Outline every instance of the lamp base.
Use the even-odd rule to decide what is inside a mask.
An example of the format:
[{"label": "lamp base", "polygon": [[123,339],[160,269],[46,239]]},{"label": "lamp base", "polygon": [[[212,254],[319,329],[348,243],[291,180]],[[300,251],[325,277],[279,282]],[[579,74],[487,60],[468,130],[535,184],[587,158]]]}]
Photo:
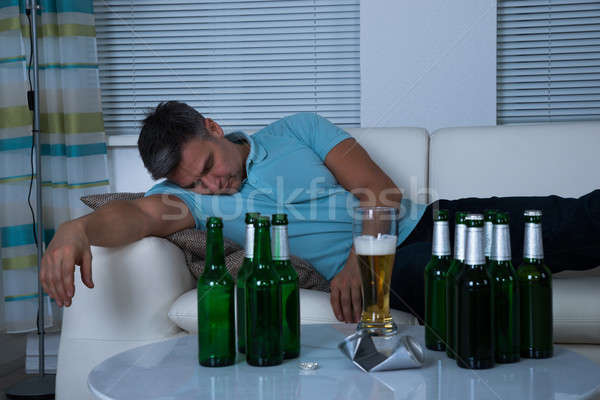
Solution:
[{"label": "lamp base", "polygon": [[18,383],[7,389],[5,393],[6,399],[11,400],[51,400],[55,399],[55,375],[34,375]]}]

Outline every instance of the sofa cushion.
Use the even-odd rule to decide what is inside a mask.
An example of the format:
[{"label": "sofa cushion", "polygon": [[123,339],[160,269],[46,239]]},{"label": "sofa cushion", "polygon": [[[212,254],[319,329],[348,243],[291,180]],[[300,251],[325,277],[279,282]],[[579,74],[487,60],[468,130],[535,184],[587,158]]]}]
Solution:
[{"label": "sofa cushion", "polygon": [[[301,324],[333,323],[338,322],[334,315],[330,305],[329,294],[321,291],[300,289],[300,296]],[[184,330],[191,333],[197,333],[197,291],[194,289],[183,294],[174,302],[169,311],[168,315],[172,322]],[[415,317],[408,313],[397,310],[391,310],[392,316],[395,322],[400,325],[416,325],[417,321]]]},{"label": "sofa cushion", "polygon": [[600,344],[600,297],[598,288],[600,288],[600,276],[584,276],[582,277],[558,278],[553,279],[553,303],[554,325],[554,341],[558,343],[577,343]]},{"label": "sofa cushion", "polygon": [[[192,274],[196,278],[201,274],[204,268],[204,261],[206,245],[206,232],[195,229],[187,229],[171,234],[165,238],[170,241],[183,250],[187,266]],[[293,266],[298,274],[300,287],[327,291],[329,288],[329,282],[324,278],[306,261],[291,254],[290,258]],[[81,198],[82,202],[94,210],[113,200],[132,200],[142,198],[145,193],[109,193],[86,196]],[[231,275],[235,278],[244,258],[245,252],[239,245],[232,241],[224,237],[225,255],[225,260],[226,266]]]},{"label": "sofa cushion", "polygon": [[429,199],[427,187],[428,183],[428,169],[429,135],[425,129],[420,128],[396,127],[394,128],[347,128],[346,131],[352,135],[368,153],[369,155],[403,192],[404,197],[418,203],[427,203]]},{"label": "sofa cushion", "polygon": [[540,196],[552,194],[567,197],[578,197],[598,188],[600,180],[600,158],[597,153],[600,146],[600,122],[573,122],[565,123],[527,124],[479,127],[451,128],[439,129],[432,134],[430,142],[429,182],[432,192],[432,201],[439,199],[454,199],[468,197],[512,196]]}]

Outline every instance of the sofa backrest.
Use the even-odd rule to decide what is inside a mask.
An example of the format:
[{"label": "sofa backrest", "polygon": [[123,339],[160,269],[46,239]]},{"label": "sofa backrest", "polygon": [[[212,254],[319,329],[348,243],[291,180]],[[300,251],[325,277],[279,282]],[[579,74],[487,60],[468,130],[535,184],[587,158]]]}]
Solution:
[{"label": "sofa backrest", "polygon": [[440,129],[432,134],[430,140],[429,173],[432,201],[440,198],[453,199],[465,197],[514,196],[537,196],[553,194],[570,197],[577,197],[600,187],[600,122],[534,124]]},{"label": "sofa backrest", "polygon": [[427,190],[429,133],[423,128],[349,128],[345,130],[353,136],[365,149],[372,158],[403,192],[404,197],[420,203],[428,202]]}]

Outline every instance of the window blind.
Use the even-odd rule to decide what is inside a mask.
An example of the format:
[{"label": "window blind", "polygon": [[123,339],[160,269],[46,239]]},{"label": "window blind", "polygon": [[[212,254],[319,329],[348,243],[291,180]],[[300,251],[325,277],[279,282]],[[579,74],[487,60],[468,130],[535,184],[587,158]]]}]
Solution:
[{"label": "window blind", "polygon": [[581,0],[498,0],[497,69],[497,116],[499,125],[507,123],[594,120],[600,120],[600,1]]},{"label": "window blind", "polygon": [[115,0],[94,0],[100,80],[105,127],[108,134],[137,134],[145,113],[161,101],[176,100],[186,102],[227,129],[256,130],[284,116],[301,111],[317,112],[340,126],[359,126],[360,117],[359,0],[272,0],[250,1],[214,0],[195,1]]}]

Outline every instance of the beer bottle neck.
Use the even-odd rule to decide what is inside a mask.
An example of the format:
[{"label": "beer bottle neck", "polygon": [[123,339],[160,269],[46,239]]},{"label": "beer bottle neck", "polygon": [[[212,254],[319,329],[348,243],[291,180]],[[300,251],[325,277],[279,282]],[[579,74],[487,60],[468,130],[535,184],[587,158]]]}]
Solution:
[{"label": "beer bottle neck", "polygon": [[510,236],[509,225],[505,224],[496,224],[493,228],[492,243],[491,248],[490,259],[496,261],[511,261],[511,255]]},{"label": "beer bottle neck", "polygon": [[467,231],[466,252],[464,264],[471,266],[485,265],[485,259],[483,245],[483,227],[468,227]]},{"label": "beer bottle neck", "polygon": [[270,242],[270,232],[268,227],[258,227],[255,232],[254,255],[254,264],[257,269],[261,269],[272,263],[272,258]]},{"label": "beer bottle neck", "polygon": [[523,252],[523,258],[527,260],[543,260],[544,258],[543,242],[542,237],[542,227],[540,223],[526,222],[525,225],[524,243]]},{"label": "beer bottle neck", "polygon": [[254,243],[255,229],[253,224],[246,224],[246,237],[245,254],[245,258],[247,258],[251,260],[253,259],[254,249]]},{"label": "beer bottle neck", "polygon": [[271,243],[272,252],[272,256],[274,261],[282,261],[290,259],[289,252],[288,234],[288,230],[287,225],[273,225],[272,229],[273,231],[273,237]]},{"label": "beer bottle neck", "polygon": [[222,229],[218,228],[212,228],[207,231],[207,243],[206,254],[205,271],[213,271],[223,269],[225,268],[224,249],[224,243]]},{"label": "beer bottle neck", "polygon": [[466,240],[467,226],[464,224],[457,224],[455,230],[454,256],[455,260],[463,261],[465,260],[466,248]]},{"label": "beer bottle neck", "polygon": [[490,221],[485,221],[484,224],[484,240],[485,242],[484,255],[489,258],[491,255],[492,244],[493,234],[493,223]]},{"label": "beer bottle neck", "polygon": [[436,257],[442,257],[451,255],[449,236],[449,226],[448,221],[434,221],[433,239],[432,248],[432,255]]}]

